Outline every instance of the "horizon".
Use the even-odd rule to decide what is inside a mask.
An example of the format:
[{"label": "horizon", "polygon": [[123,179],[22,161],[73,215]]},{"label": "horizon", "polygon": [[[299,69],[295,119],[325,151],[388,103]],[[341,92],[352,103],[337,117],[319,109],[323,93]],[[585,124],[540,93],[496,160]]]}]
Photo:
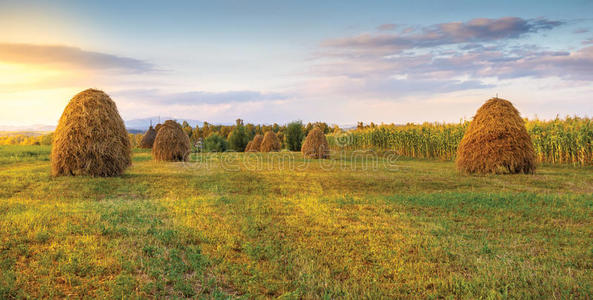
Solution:
[{"label": "horizon", "polygon": [[305,123],[319,121],[342,126],[359,122],[397,124],[470,120],[484,101],[497,95],[512,102],[524,118],[548,120],[559,117],[591,117],[593,112],[593,17],[593,1],[502,1],[491,3],[422,1],[414,4],[377,1],[370,3],[346,2],[323,2],[276,3],[271,1],[241,2],[183,2],[173,7],[156,1],[119,3],[114,1],[76,3],[57,1],[51,3],[8,1],[0,3],[0,25],[4,33],[0,41],[0,101],[5,107],[0,113],[0,126],[55,125],[68,101],[77,93],[88,88],[98,88],[111,95],[125,121],[161,116],[206,121],[212,124],[231,124],[238,118],[253,124],[284,124],[298,119]]}]

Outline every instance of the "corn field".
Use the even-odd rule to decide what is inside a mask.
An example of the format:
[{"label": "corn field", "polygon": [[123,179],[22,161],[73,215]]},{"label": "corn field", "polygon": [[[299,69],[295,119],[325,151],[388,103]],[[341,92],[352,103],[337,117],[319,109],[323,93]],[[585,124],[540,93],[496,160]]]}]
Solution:
[{"label": "corn field", "polygon": [[[365,150],[369,149],[380,150],[389,150],[406,157],[451,160],[455,159],[457,147],[469,125],[468,121],[454,124],[434,123],[399,125],[380,125],[376,127],[352,130],[346,133],[328,135],[328,141],[332,150]],[[593,120],[589,118],[569,117],[564,119],[557,119],[548,121],[534,120],[526,120],[526,127],[532,139],[539,162],[550,163],[565,163],[577,165],[593,165]]]}]

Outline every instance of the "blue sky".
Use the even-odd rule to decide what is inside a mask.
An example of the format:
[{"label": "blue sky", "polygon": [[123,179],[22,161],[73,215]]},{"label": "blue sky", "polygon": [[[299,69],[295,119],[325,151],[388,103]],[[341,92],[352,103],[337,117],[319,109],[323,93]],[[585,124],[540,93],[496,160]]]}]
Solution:
[{"label": "blue sky", "polygon": [[0,114],[0,125],[55,124],[68,100],[78,91],[91,87],[102,89],[112,96],[125,120],[159,115],[229,123],[237,118],[256,123],[284,123],[296,119],[353,125],[356,121],[396,123],[432,121],[455,121],[471,117],[482,102],[497,94],[512,101],[526,117],[552,118],[558,115],[593,115],[593,1],[332,1],[209,1],[167,2],[159,1],[27,1],[0,1],[0,102],[6,107]]}]

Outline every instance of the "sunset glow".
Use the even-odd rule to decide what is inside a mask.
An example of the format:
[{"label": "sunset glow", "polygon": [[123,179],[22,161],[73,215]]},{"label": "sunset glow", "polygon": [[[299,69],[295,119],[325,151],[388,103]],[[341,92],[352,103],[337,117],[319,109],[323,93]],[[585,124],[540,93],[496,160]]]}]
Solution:
[{"label": "sunset glow", "polygon": [[[177,7],[167,7],[158,2],[149,2],[141,7],[116,2],[106,5],[60,2],[26,4],[8,1],[0,4],[0,27],[3,33],[0,43],[0,102],[11,109],[0,111],[1,125],[56,124],[62,105],[78,91],[91,87],[102,89],[113,96],[126,120],[162,115],[228,124],[238,117],[250,122],[271,123],[294,119],[309,121],[321,120],[342,125],[354,124],[358,121],[396,123],[435,121],[456,121],[469,118],[483,100],[499,94],[513,101],[526,117],[553,118],[557,115],[592,115],[593,105],[589,96],[593,90],[593,22],[585,16],[593,4],[587,2],[558,8],[555,2],[540,2],[536,5],[500,3],[487,10],[474,3],[451,2],[442,15],[431,13],[434,3],[428,2],[415,6],[383,2],[365,6],[349,3],[341,6],[325,4],[313,9],[306,5],[285,7],[269,2],[235,5],[228,3],[186,3]],[[299,12],[308,13],[309,19],[303,20]],[[562,98],[563,105],[552,104]]]}]

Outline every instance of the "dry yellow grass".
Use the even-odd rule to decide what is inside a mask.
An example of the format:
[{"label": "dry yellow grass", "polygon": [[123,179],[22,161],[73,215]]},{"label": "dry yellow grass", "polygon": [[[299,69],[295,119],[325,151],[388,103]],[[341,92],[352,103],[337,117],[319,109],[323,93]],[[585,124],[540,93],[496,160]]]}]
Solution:
[{"label": "dry yellow grass", "polygon": [[120,175],[131,163],[131,148],[128,134],[123,121],[119,114],[116,105],[107,94],[102,91],[93,89],[87,89],[72,98],[62,114],[55,132],[51,158],[53,176],[70,175],[113,176]]}]

